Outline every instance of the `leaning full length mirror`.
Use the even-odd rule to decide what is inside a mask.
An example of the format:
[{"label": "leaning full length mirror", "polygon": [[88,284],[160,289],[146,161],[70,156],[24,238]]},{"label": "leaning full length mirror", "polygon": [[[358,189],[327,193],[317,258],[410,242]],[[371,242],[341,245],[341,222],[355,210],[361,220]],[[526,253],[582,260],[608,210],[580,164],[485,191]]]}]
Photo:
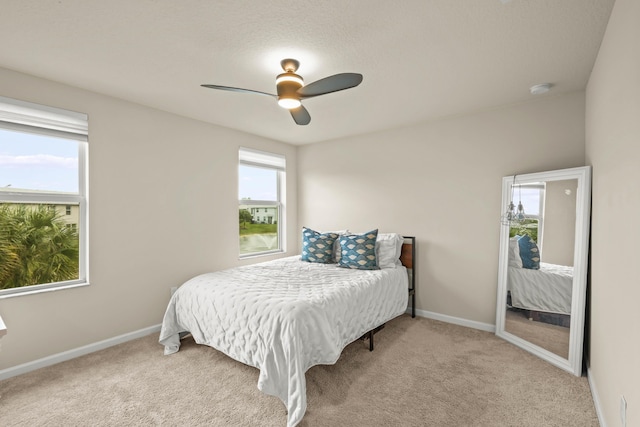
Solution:
[{"label": "leaning full length mirror", "polygon": [[554,171],[504,177],[502,181],[502,208],[496,328],[497,335],[575,375],[581,375],[584,327],[590,208],[590,166]]}]

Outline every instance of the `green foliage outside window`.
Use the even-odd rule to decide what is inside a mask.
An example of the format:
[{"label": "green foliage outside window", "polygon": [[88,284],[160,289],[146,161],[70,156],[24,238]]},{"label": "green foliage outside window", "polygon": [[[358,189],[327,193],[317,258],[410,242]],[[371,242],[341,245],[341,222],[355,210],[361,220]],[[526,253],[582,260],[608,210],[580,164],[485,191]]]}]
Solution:
[{"label": "green foliage outside window", "polygon": [[240,209],[239,212],[239,219],[240,229],[247,229],[247,223],[251,223],[252,221],[252,216],[250,212],[246,209]]},{"label": "green foliage outside window", "polygon": [[0,289],[6,289],[71,280],[79,278],[79,242],[77,230],[65,223],[60,214],[45,205],[27,205],[0,203]]},{"label": "green foliage outside window", "polygon": [[539,223],[538,219],[529,218],[524,220],[520,223],[512,223],[510,227],[510,232],[509,236],[510,238],[516,235],[522,236],[527,234],[533,241],[538,242],[538,227]]}]

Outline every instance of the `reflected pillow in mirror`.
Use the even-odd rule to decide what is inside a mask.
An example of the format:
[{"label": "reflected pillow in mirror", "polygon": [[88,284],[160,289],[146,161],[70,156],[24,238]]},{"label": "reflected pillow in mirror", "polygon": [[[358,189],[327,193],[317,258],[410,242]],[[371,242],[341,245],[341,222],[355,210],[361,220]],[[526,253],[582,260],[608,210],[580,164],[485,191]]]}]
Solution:
[{"label": "reflected pillow in mirror", "polygon": [[524,235],[518,240],[518,244],[520,249],[520,256],[523,264],[523,268],[532,269],[540,269],[540,255],[539,250],[535,242],[528,235]]},{"label": "reflected pillow in mirror", "polygon": [[509,239],[509,243],[508,266],[510,267],[523,268],[522,260],[520,256],[520,249],[518,244],[518,240],[519,240],[521,236],[517,235]]}]

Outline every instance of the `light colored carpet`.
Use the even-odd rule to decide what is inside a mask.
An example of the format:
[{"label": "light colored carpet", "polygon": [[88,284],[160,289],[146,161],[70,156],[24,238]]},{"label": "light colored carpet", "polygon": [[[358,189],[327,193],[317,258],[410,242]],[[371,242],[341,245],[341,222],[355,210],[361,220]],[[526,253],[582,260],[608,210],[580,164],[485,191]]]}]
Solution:
[{"label": "light colored carpet", "polygon": [[566,359],[568,359],[570,338],[570,328],[549,324],[542,322],[529,320],[524,312],[515,312],[507,309],[505,321],[505,330],[510,333],[526,340]]},{"label": "light colored carpet", "polygon": [[[422,318],[413,319],[405,315],[390,322],[376,336],[376,350],[369,353],[367,343],[360,341],[348,345],[336,365],[312,367],[307,373],[308,410],[300,426],[592,426],[598,424],[587,380],[564,372],[489,333]],[[0,426],[127,426],[156,425],[175,426],[284,426],[286,421],[285,407],[280,401],[257,390],[258,371],[235,361],[209,347],[197,345],[187,338],[178,354],[163,356],[156,334],[0,382]]]}]

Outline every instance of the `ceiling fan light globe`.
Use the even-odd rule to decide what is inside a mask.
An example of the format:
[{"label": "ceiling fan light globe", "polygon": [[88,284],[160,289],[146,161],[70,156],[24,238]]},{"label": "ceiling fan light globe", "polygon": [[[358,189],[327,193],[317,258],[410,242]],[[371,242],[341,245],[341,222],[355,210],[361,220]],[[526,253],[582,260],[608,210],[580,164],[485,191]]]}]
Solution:
[{"label": "ceiling fan light globe", "polygon": [[283,82],[292,82],[296,84],[297,88],[302,87],[304,84],[302,77],[294,73],[288,72],[281,74],[277,76],[276,81],[276,85],[280,85]]},{"label": "ceiling fan light globe", "polygon": [[286,72],[277,76],[276,81],[278,100],[278,104],[282,107],[291,110],[300,107],[301,104],[299,96],[296,92],[303,86],[303,78],[292,72]]},{"label": "ceiling fan light globe", "polygon": [[279,98],[278,101],[279,106],[286,109],[292,109],[297,108],[301,106],[301,102],[299,99],[291,98]]}]

